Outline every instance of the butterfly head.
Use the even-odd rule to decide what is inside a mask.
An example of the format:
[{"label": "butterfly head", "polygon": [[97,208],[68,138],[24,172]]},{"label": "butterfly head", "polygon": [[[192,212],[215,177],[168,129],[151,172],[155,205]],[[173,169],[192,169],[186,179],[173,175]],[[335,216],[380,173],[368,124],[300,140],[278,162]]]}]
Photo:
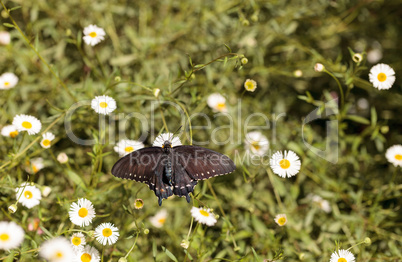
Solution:
[{"label": "butterfly head", "polygon": [[164,142],[162,146],[162,150],[163,148],[165,152],[170,151],[172,148],[172,143],[168,140],[164,141]]}]

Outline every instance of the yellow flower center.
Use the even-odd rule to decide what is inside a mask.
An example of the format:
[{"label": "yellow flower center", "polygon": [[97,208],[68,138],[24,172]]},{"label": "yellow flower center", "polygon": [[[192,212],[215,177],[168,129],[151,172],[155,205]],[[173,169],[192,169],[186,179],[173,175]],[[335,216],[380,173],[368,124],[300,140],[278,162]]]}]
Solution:
[{"label": "yellow flower center", "polygon": [[348,261],[344,258],[339,258],[337,262],[346,262]]},{"label": "yellow flower center", "polygon": [[64,252],[58,251],[56,252],[54,257],[58,258],[62,258],[64,256],[63,253]]},{"label": "yellow flower center", "polygon": [[80,242],[82,242],[80,237],[73,237],[72,241],[73,245],[78,246],[82,243]]},{"label": "yellow flower center", "polygon": [[18,131],[11,131],[9,134],[9,135],[11,138],[15,138],[18,134]]},{"label": "yellow flower center", "polygon": [[135,208],[138,209],[142,208],[144,204],[143,201],[139,200],[136,200],[135,203]]},{"label": "yellow flower center", "polygon": [[290,167],[290,163],[289,160],[285,159],[282,159],[279,163],[280,167],[284,169],[288,169]]},{"label": "yellow flower center", "polygon": [[402,161],[402,155],[398,154],[396,154],[395,157],[395,159],[400,161],[401,159]]},{"label": "yellow flower center", "polygon": [[387,77],[385,73],[379,73],[377,76],[378,80],[381,82],[382,82],[386,81]]},{"label": "yellow flower center", "polygon": [[282,217],[278,219],[278,224],[282,226],[283,225],[286,223],[286,218],[284,217]]},{"label": "yellow flower center", "polygon": [[92,32],[88,35],[91,36],[93,38],[97,36],[96,32]]},{"label": "yellow flower center", "polygon": [[51,140],[46,139],[42,141],[43,146],[49,146],[51,142],[49,141]]},{"label": "yellow flower center", "polygon": [[30,199],[34,196],[33,195],[31,191],[26,191],[25,190],[24,195],[26,199]]},{"label": "yellow flower center", "polygon": [[262,146],[260,146],[258,141],[253,141],[251,144],[251,145],[254,149],[258,151],[261,147]]},{"label": "yellow flower center", "polygon": [[100,104],[99,104],[101,108],[106,108],[108,106],[106,102],[100,102]]},{"label": "yellow flower center", "polygon": [[10,238],[8,234],[4,233],[0,235],[0,240],[2,241],[6,241],[10,239],[8,238]]},{"label": "yellow flower center", "polygon": [[131,146],[127,146],[129,147],[125,147],[125,152],[131,152],[135,149]]},{"label": "yellow flower center", "polygon": [[218,103],[217,106],[216,106],[219,111],[221,111],[225,109],[226,108],[226,104],[224,103]]},{"label": "yellow flower center", "polygon": [[103,236],[108,237],[110,237],[112,234],[112,230],[110,228],[106,228],[102,230],[102,232]]},{"label": "yellow flower center", "polygon": [[78,215],[82,218],[86,217],[88,214],[88,210],[86,208],[82,208],[78,211]]},{"label": "yellow flower center", "polygon": [[33,173],[37,173],[39,170],[37,166],[33,164],[32,163],[32,167]]},{"label": "yellow flower center", "polygon": [[248,90],[252,90],[254,88],[254,84],[250,81],[246,83],[246,89]]},{"label": "yellow flower center", "polygon": [[84,262],[90,262],[91,260],[91,255],[87,253],[84,253],[81,257],[81,261]]},{"label": "yellow flower center", "polygon": [[206,217],[209,217],[210,216],[209,212],[206,211],[202,209],[198,212],[200,212],[200,214]]},{"label": "yellow flower center", "polygon": [[6,86],[10,85],[10,83],[8,82],[4,82],[5,87]]},{"label": "yellow flower center", "polygon": [[32,128],[32,124],[30,122],[26,121],[25,120],[22,124],[22,128],[23,127],[27,129],[31,129]]},{"label": "yellow flower center", "polygon": [[161,218],[157,220],[159,222],[157,223],[164,224],[166,220],[166,219],[167,218]]}]

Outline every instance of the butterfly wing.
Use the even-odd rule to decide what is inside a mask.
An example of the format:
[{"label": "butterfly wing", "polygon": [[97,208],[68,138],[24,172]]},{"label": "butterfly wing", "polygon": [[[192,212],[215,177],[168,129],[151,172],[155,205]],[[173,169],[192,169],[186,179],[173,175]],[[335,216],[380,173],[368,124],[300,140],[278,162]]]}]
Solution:
[{"label": "butterfly wing", "polygon": [[213,177],[217,176],[224,175],[231,173],[236,169],[234,162],[227,156],[209,149],[201,147],[184,145],[186,146],[178,146],[174,147],[174,153],[177,158],[177,160],[185,170],[189,177],[195,180],[204,180]]},{"label": "butterfly wing", "polygon": [[155,171],[162,159],[163,152],[160,147],[150,147],[134,151],[118,160],[113,167],[111,171],[114,176],[125,179],[129,179],[148,184],[152,181]]},{"label": "butterfly wing", "polygon": [[165,170],[165,164],[167,155],[163,153],[162,148],[158,147],[150,147],[137,150],[118,160],[113,167],[111,172],[115,176],[120,178],[133,180],[147,184],[151,190],[153,190],[158,198],[159,205],[161,205],[163,199],[167,198],[173,194],[171,187],[164,182],[163,178]]}]

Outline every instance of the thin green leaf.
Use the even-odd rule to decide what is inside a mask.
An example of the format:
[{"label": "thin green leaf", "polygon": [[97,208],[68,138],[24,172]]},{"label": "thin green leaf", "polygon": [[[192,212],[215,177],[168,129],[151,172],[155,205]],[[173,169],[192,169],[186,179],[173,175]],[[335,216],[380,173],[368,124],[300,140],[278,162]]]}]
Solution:
[{"label": "thin green leaf", "polygon": [[230,54],[231,52],[232,54],[232,51],[230,47],[226,44],[224,44],[224,45]]},{"label": "thin green leaf", "polygon": [[7,23],[3,23],[3,24],[5,27],[14,28],[15,26],[13,24]]},{"label": "thin green leaf", "polygon": [[176,262],[178,262],[177,258],[172,254],[174,253],[172,253],[167,249],[163,246],[162,245],[162,249],[166,254],[169,258]]},{"label": "thin green leaf", "polygon": [[369,123],[371,122],[367,119],[356,115],[348,115],[344,118],[358,123],[364,124],[367,125],[371,124]]},{"label": "thin green leaf", "polygon": [[66,172],[68,176],[76,185],[80,187],[86,191],[87,191],[87,188],[84,182],[80,176],[73,171],[71,170],[67,170],[67,172]]}]

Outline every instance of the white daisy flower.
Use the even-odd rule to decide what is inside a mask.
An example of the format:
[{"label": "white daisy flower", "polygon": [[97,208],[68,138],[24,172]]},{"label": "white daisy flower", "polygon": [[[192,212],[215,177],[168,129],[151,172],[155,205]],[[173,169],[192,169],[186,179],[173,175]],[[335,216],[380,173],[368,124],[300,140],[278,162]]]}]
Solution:
[{"label": "white daisy flower", "polygon": [[3,136],[8,137],[14,138],[18,135],[18,131],[14,125],[7,125],[2,128],[1,133]]},{"label": "white daisy flower", "polygon": [[152,217],[149,219],[152,225],[157,228],[160,228],[165,224],[167,217],[168,214],[166,209],[162,209]]},{"label": "white daisy flower", "polygon": [[117,108],[116,103],[116,101],[111,97],[104,95],[102,96],[98,96],[94,98],[91,102],[91,106],[97,113],[107,115],[112,112]]},{"label": "white daisy flower", "polygon": [[284,226],[287,222],[287,218],[286,214],[280,214],[276,215],[275,219],[274,219],[276,223],[280,226]]},{"label": "white daisy flower", "polygon": [[245,140],[244,139],[246,150],[250,150],[252,154],[262,156],[268,151],[269,147],[269,143],[268,138],[258,131],[255,131],[247,133]]},{"label": "white daisy flower", "polygon": [[74,257],[74,251],[70,244],[70,243],[66,238],[62,237],[57,237],[52,239],[51,239],[44,242],[41,246],[39,251],[39,255],[50,262],[69,262],[73,261]]},{"label": "white daisy flower", "polygon": [[51,146],[51,141],[54,140],[55,136],[51,132],[47,132],[42,135],[42,142],[41,140],[40,145],[44,148],[50,148]]},{"label": "white daisy flower", "polygon": [[38,158],[34,158],[30,160],[31,161],[26,164],[28,165],[25,169],[28,173],[33,174],[35,174],[40,170],[44,168],[44,162],[43,158],[39,157]]},{"label": "white daisy flower", "polygon": [[287,153],[285,149],[284,154],[280,151],[277,152],[271,157],[270,162],[271,167],[274,173],[284,178],[286,177],[290,177],[294,176],[299,172],[301,165],[299,158],[294,152],[289,150]]},{"label": "white daisy flower", "polygon": [[164,133],[155,138],[154,143],[153,141],[153,146],[159,147],[163,147],[163,145],[165,141],[169,141],[172,143],[172,147],[178,146],[182,144],[179,138],[178,137],[173,135],[173,133]]},{"label": "white daisy flower", "polygon": [[110,245],[115,243],[118,239],[119,235],[118,228],[116,227],[111,223],[101,223],[95,230],[95,236],[97,241],[103,245]]},{"label": "white daisy flower", "polygon": [[321,72],[325,69],[324,65],[320,63],[316,63],[314,67],[314,70],[317,72]]},{"label": "white daisy flower", "polygon": [[100,260],[100,255],[99,251],[95,248],[91,246],[87,245],[84,249],[76,253],[75,259],[74,262],[99,262]]},{"label": "white daisy flower", "polygon": [[247,91],[254,92],[257,87],[257,85],[256,81],[255,81],[251,79],[247,79],[244,84],[244,87]]},{"label": "white daisy flower", "polygon": [[7,73],[3,73],[0,77],[0,90],[3,89],[10,89],[16,86],[18,82],[19,79],[18,78],[14,73],[8,72]]},{"label": "white daisy flower", "polygon": [[11,37],[9,32],[5,31],[0,31],[0,44],[3,45],[8,45],[11,41]]},{"label": "white daisy flower", "polygon": [[387,160],[395,166],[397,167],[398,166],[402,167],[402,145],[395,145],[387,149],[385,156],[386,156]]},{"label": "white daisy flower", "polygon": [[59,163],[63,164],[68,162],[68,156],[63,152],[61,153],[59,153],[57,157],[57,161],[59,161]]},{"label": "white daisy flower", "polygon": [[106,34],[103,28],[101,28],[95,25],[90,25],[86,27],[85,27],[83,31],[84,34],[83,39],[87,45],[95,46],[96,45],[102,41],[103,41]]},{"label": "white daisy flower", "polygon": [[331,212],[332,209],[330,205],[329,201],[328,201],[317,195],[313,195],[312,198],[313,203],[314,203],[322,210],[327,213]]},{"label": "white daisy flower", "polygon": [[374,66],[370,69],[369,77],[369,81],[373,84],[374,87],[379,89],[380,90],[385,90],[390,89],[395,81],[395,71],[388,65],[380,63]]},{"label": "white daisy flower", "polygon": [[80,232],[76,233],[75,233],[71,236],[70,241],[72,247],[75,252],[79,252],[83,250],[86,243],[85,236]]},{"label": "white daisy flower", "polygon": [[0,250],[10,250],[16,248],[20,246],[24,239],[25,232],[24,231],[19,225],[12,221],[11,222],[1,221],[0,222]]},{"label": "white daisy flower", "polygon": [[339,250],[334,252],[331,256],[330,262],[354,262],[355,260],[355,258],[353,254],[349,251],[342,249]]},{"label": "white daisy flower", "polygon": [[134,140],[123,139],[118,142],[114,148],[115,152],[117,152],[120,156],[124,156],[134,151],[139,149],[144,148],[144,144],[142,142]]},{"label": "white daisy flower", "polygon": [[16,199],[18,199],[18,202],[29,209],[39,204],[42,197],[41,192],[37,187],[29,185],[29,183],[25,182],[15,189],[16,193]]},{"label": "white daisy flower", "polygon": [[42,125],[40,121],[36,118],[32,116],[28,115],[20,114],[22,115],[16,115],[13,120],[12,124],[16,127],[18,131],[27,131],[29,135],[31,135],[39,133],[41,129]]},{"label": "white daisy flower", "polygon": [[191,211],[191,215],[193,216],[195,220],[202,224],[204,224],[208,226],[213,226],[217,221],[214,214],[208,209],[202,208],[192,207]]},{"label": "white daisy flower", "polygon": [[78,200],[78,202],[71,203],[69,214],[70,219],[73,224],[83,227],[83,226],[87,226],[92,223],[92,219],[96,216],[95,210],[91,202],[92,201],[82,198]]},{"label": "white daisy flower", "polygon": [[208,106],[216,111],[223,112],[227,112],[226,101],[226,100],[221,94],[217,93],[214,93],[208,96],[207,101]]}]

